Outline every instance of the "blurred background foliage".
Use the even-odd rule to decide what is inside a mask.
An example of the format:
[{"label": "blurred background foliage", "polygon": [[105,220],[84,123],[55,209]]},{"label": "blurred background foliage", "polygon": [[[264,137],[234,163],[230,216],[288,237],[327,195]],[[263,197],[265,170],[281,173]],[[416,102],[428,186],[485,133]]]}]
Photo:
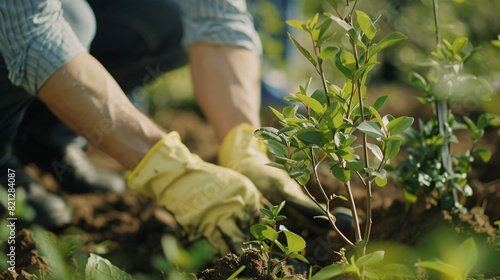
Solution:
[{"label": "blurred background foliage", "polygon": [[[379,59],[382,63],[374,69],[374,74],[368,84],[373,85],[389,85],[396,84],[400,86],[408,86],[408,74],[413,71],[424,73],[428,70],[417,63],[431,58],[430,53],[435,47],[436,43],[432,4],[432,0],[385,0],[373,1],[359,0],[357,8],[365,12],[372,17],[381,16],[376,25],[380,32],[375,40],[379,40],[391,32],[397,31],[406,35],[409,39],[389,49]],[[500,48],[494,45],[491,40],[497,40],[500,33],[500,18],[497,13],[500,9],[500,1],[480,0],[476,1],[454,0],[439,0],[439,18],[442,38],[452,42],[459,37],[469,37],[469,43],[465,52],[477,47],[481,48],[465,66],[465,72],[473,74],[487,81],[495,93],[490,100],[481,96],[476,105],[469,110],[483,110],[496,114],[500,113]],[[326,18],[321,13],[326,12],[335,13],[326,0],[253,0],[249,5],[255,17],[256,25],[262,39],[264,48],[264,77],[269,69],[279,69],[285,72],[289,81],[305,80],[310,76],[314,76],[314,69],[308,64],[288,41],[285,34],[289,32],[300,38],[300,42],[307,47],[310,39],[304,37],[308,35],[286,26],[284,20],[295,19],[305,21],[313,17],[316,13],[320,13],[320,22]],[[347,42],[347,36],[342,36],[343,32],[337,32],[330,42],[335,46]],[[339,73],[331,72],[329,81],[340,83],[343,78]],[[408,103],[416,101],[410,95],[406,95]],[[293,83],[289,91],[296,91],[297,83]],[[330,29],[333,33],[340,27],[333,25],[335,29]],[[340,6],[345,7],[344,1],[338,1]]]},{"label": "blurred background foliage", "polygon": [[[412,96],[419,92],[408,84],[408,74],[413,71],[423,74],[427,72],[427,67],[418,66],[419,61],[431,59],[430,53],[436,46],[432,4],[432,0],[359,0],[357,8],[372,17],[381,16],[376,25],[380,31],[375,41],[392,32],[397,31],[406,35],[409,39],[390,48],[378,59],[382,63],[373,69],[373,74],[367,84],[377,89],[375,94],[391,94],[394,103],[404,102],[412,104],[417,100]],[[266,89],[263,97],[264,103],[275,103],[290,92],[294,92],[310,77],[315,75],[314,70],[290,42],[286,33],[291,32],[306,48],[310,47],[310,40],[305,32],[299,32],[285,23],[286,20],[295,19],[305,21],[313,17],[316,13],[320,13],[320,22],[326,19],[322,12],[334,12],[326,0],[248,0],[248,8],[254,18],[256,27],[261,37],[264,51],[263,62],[263,84],[271,85],[273,99],[266,98],[269,93]],[[481,48],[465,66],[465,73],[470,73],[485,80],[492,87],[494,94],[489,99],[482,96],[474,100],[469,99],[460,112],[468,115],[481,110],[500,115],[500,44],[494,45],[492,40],[499,40],[500,28],[500,1],[482,0],[471,1],[461,0],[439,0],[439,17],[442,37],[450,42],[459,37],[469,37],[469,43],[464,51],[469,52],[472,48]],[[167,122],[170,118],[166,108],[197,109],[187,66],[160,76],[147,87],[150,107],[149,111],[159,122]],[[330,32],[336,34],[331,41],[332,46],[347,43],[347,36],[342,36],[338,26],[333,23]],[[327,69],[327,79],[336,84],[343,84],[343,76],[332,67]],[[345,1],[339,1],[342,10],[346,5]],[[397,108],[388,108],[388,110],[396,109],[393,115],[398,115]],[[267,111],[267,106],[263,106],[263,112]]]}]

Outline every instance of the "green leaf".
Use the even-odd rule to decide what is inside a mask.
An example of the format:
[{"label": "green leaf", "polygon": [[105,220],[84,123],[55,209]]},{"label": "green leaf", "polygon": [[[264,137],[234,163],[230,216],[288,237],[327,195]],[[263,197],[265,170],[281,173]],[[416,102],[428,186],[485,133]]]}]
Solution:
[{"label": "green leaf", "polygon": [[407,39],[408,38],[404,35],[398,32],[395,32],[390,34],[385,37],[377,44],[371,47],[370,46],[370,51],[369,58],[376,54],[382,50],[395,44],[403,40]]},{"label": "green leaf", "polygon": [[296,94],[296,97],[308,106],[315,112],[317,113],[319,117],[322,117],[326,109],[324,108],[322,104],[315,99],[306,95],[302,94]]},{"label": "green leaf", "polygon": [[[479,129],[483,129],[495,122],[495,116],[485,113],[484,113],[480,115],[478,119],[477,126]],[[499,118],[500,120],[500,117]]]},{"label": "green leaf", "polygon": [[479,156],[483,162],[489,162],[492,156],[492,152],[484,146],[475,146],[472,152],[475,155],[479,155]]},{"label": "green leaf", "polygon": [[270,127],[263,127],[265,128],[261,128],[257,129],[254,133],[254,136],[262,140],[273,140],[284,145],[286,145],[286,143],[282,138],[277,135],[278,130],[274,128]]},{"label": "green leaf", "polygon": [[348,68],[354,67],[356,63],[356,60],[354,56],[351,52],[344,50],[342,50],[340,56],[342,65],[343,65]]},{"label": "green leaf", "polygon": [[[273,242],[278,239],[278,234],[274,229],[267,225],[259,224],[255,224],[250,227],[250,232],[257,240],[262,241],[266,239],[267,239]],[[260,209],[263,210],[265,209]]]},{"label": "green leaf", "polygon": [[298,132],[297,137],[301,140],[305,142],[307,143],[305,144],[311,144],[320,145],[322,140],[321,133],[317,131],[305,131],[307,132],[299,133]]},{"label": "green leaf", "polygon": [[451,279],[463,279],[459,269],[449,264],[445,263],[441,260],[436,258],[437,259],[433,259],[426,261],[421,262],[416,264],[416,266],[425,268],[429,268],[437,271],[447,276]]},{"label": "green leaf", "polygon": [[478,260],[478,250],[474,240],[472,237],[467,238],[457,249],[452,259],[457,259],[454,264],[457,268],[462,269],[462,275],[464,280],[476,264]]},{"label": "green leaf", "polygon": [[371,143],[367,143],[367,147],[375,156],[380,161],[382,161],[384,156],[379,146],[376,145]]},{"label": "green leaf", "polygon": [[421,95],[414,95],[414,96],[420,103],[424,104],[428,104],[432,102],[433,102],[433,98],[431,96]]},{"label": "green leaf", "polygon": [[278,215],[285,205],[286,201],[285,200],[283,201],[278,205],[273,206],[272,210],[271,210],[274,215],[274,216],[278,216]]},{"label": "green leaf", "polygon": [[283,164],[272,162],[274,163],[266,163],[265,165],[269,166],[283,170],[286,170],[285,166]]},{"label": "green leaf", "polygon": [[313,19],[310,23],[310,29],[314,29],[317,23],[319,15],[320,14],[316,13]]},{"label": "green leaf", "polygon": [[477,131],[478,129],[478,128],[470,118],[466,116],[463,116],[464,120],[470,128],[473,131]]},{"label": "green leaf", "polygon": [[112,279],[121,280],[133,280],[133,277],[129,274],[121,270],[117,267],[113,265],[110,261],[90,252],[90,256],[87,263],[85,270],[85,279],[99,279],[114,280]]},{"label": "green leaf", "polygon": [[381,108],[388,98],[388,95],[383,95],[385,96],[382,96],[378,98],[377,99],[374,103],[373,107],[377,110],[379,110]]},{"label": "green leaf", "polygon": [[358,24],[359,24],[362,31],[363,31],[370,41],[374,38],[376,34],[376,30],[369,16],[365,13],[358,10],[356,10]]},{"label": "green leaf", "polygon": [[362,78],[365,73],[367,73],[376,65],[381,63],[377,61],[373,61],[375,62],[370,62],[363,65],[358,69],[356,71],[353,78],[354,81],[357,81]]},{"label": "green leaf", "polygon": [[268,226],[265,227],[267,227],[265,231],[264,229],[261,234],[269,240],[273,242],[278,239],[278,233],[272,228]]},{"label": "green leaf", "polygon": [[330,105],[326,110],[323,118],[320,123],[320,127],[321,131],[328,130],[334,131],[342,125],[344,121],[343,118],[342,110],[341,109],[341,105],[337,102],[335,102]]},{"label": "green leaf", "polygon": [[492,40],[491,42],[493,46],[499,47],[500,49],[500,40]]},{"label": "green leaf", "polygon": [[383,141],[388,141],[392,140],[403,141],[404,139],[405,138],[398,136],[393,136],[395,135],[387,137],[386,138],[382,138]]},{"label": "green leaf", "polygon": [[[387,174],[386,170],[382,169],[377,171],[376,170],[372,170],[370,173],[375,176],[380,178],[383,179],[387,178]],[[367,172],[369,172],[369,170],[364,170]]]},{"label": "green leaf", "polygon": [[314,275],[312,276],[311,280],[328,280],[340,275],[344,273],[344,265],[340,264],[333,264],[323,268]]},{"label": "green leaf", "polygon": [[385,154],[386,160],[388,160],[395,157],[399,152],[401,145],[401,141],[399,140],[388,140],[390,141],[386,141],[386,145]]},{"label": "green leaf", "polygon": [[259,209],[263,214],[271,219],[273,219],[275,215],[274,214],[271,210],[265,209]]},{"label": "green leaf", "polygon": [[360,124],[359,123],[358,129],[364,133],[374,138],[383,138],[386,136],[385,135],[377,125],[375,122],[371,121],[365,121]]},{"label": "green leaf", "polygon": [[293,43],[300,52],[316,67],[317,66],[317,62],[316,61],[309,52],[308,50],[307,50],[298,43],[293,36],[289,33],[288,34]]},{"label": "green leaf", "polygon": [[427,83],[425,79],[420,74],[413,72],[411,72],[409,77],[410,83],[425,92],[427,88]]},{"label": "green leaf", "polygon": [[271,110],[276,116],[279,120],[283,120],[284,119],[283,114],[282,114],[278,111],[272,107],[270,105],[269,107]]},{"label": "green leaf", "polygon": [[353,27],[347,23],[345,21],[334,15],[328,14],[323,14],[326,16],[330,18],[334,21],[344,29],[347,31],[349,31],[354,28]]},{"label": "green leaf", "polygon": [[276,133],[280,136],[282,136],[282,134],[286,134],[287,132],[291,132],[293,133],[297,131],[297,128],[293,127],[285,127],[281,129]]},{"label": "green leaf", "polygon": [[355,171],[359,172],[363,170],[364,168],[364,162],[362,161],[348,161],[346,164],[346,168],[352,171],[357,172]]},{"label": "green leaf", "polygon": [[283,109],[283,117],[286,118],[293,118],[298,107],[297,108],[298,104],[297,106],[288,106]]},{"label": "green leaf", "polygon": [[372,116],[373,114],[380,125],[382,127],[384,126],[384,122],[383,122],[381,117],[377,110],[373,107],[370,106],[369,109],[372,114]]},{"label": "green leaf", "polygon": [[397,135],[404,132],[407,129],[413,124],[414,118],[410,117],[403,116],[390,121],[387,127],[388,132],[392,135]]},{"label": "green leaf", "polygon": [[350,180],[351,174],[352,173],[348,170],[346,170],[341,167],[337,165],[331,169],[333,175],[339,180],[344,183],[346,183]]},{"label": "green leaf", "polygon": [[[347,265],[344,270],[345,273],[347,274],[351,273],[350,274],[358,275],[356,276],[361,277],[359,267],[353,264],[349,264],[351,265]],[[358,277],[357,279],[359,279]]]},{"label": "green leaf", "polygon": [[286,251],[284,246],[278,241],[280,240],[275,240],[274,242],[280,249],[284,254],[285,252]]},{"label": "green leaf", "polygon": [[338,5],[337,0],[327,0],[328,3],[336,10],[338,10]]},{"label": "green leaf", "polygon": [[300,252],[305,249],[306,245],[306,243],[304,239],[300,236],[292,232],[288,231],[282,231],[285,233],[287,241],[287,249],[288,253],[296,252]]},{"label": "green leaf", "polygon": [[309,264],[309,261],[302,255],[296,252],[295,252],[291,254],[290,253],[290,258],[294,258],[302,261]]},{"label": "green leaf", "polygon": [[297,28],[301,30],[308,31],[306,24],[301,21],[297,20],[287,20],[286,23],[291,26]]},{"label": "green leaf", "polygon": [[468,42],[468,38],[463,37],[459,37],[461,38],[458,38],[453,42],[452,49],[455,54],[457,54],[461,52],[466,46]]},{"label": "green leaf", "polygon": [[[326,104],[326,97],[325,93],[323,89],[316,89],[311,96],[312,98],[316,100],[321,104]],[[321,105],[324,106],[326,105]]]},{"label": "green leaf", "polygon": [[263,140],[263,142],[266,146],[271,154],[272,154],[279,157],[287,157],[288,154],[284,147],[279,143],[273,140]]},{"label": "green leaf", "polygon": [[326,40],[328,40],[328,38],[323,38],[324,35],[328,29],[332,22],[332,20],[330,19],[326,19],[319,27],[319,30],[320,31],[314,32],[314,31],[315,31],[318,30],[318,29],[313,30],[313,31],[314,33],[313,36],[313,40],[314,38],[317,42],[317,47],[318,47]]},{"label": "green leaf", "polygon": [[351,74],[351,70],[343,65],[342,63],[341,54],[343,52],[342,48],[335,56],[334,62],[335,61],[336,68],[349,80],[353,79],[352,78]]},{"label": "green leaf", "polygon": [[339,50],[339,47],[329,46],[322,50],[318,56],[320,58],[324,60],[332,59]]},{"label": "green leaf", "polygon": [[380,187],[384,187],[387,183],[388,179],[387,178],[383,178],[383,179],[379,177],[376,177],[375,179],[375,183]]}]

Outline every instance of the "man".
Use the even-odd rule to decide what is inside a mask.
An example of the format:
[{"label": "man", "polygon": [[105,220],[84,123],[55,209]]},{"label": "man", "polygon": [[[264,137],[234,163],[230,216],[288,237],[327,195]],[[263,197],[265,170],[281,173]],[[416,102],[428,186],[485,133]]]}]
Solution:
[{"label": "man", "polygon": [[[196,97],[205,115],[222,141],[218,162],[226,168],[204,162],[185,147],[176,132],[165,133],[130,103],[117,83],[99,62],[87,52],[75,32],[63,17],[61,3],[56,0],[0,0],[0,51],[6,65],[0,65],[0,87],[2,91],[0,99],[0,126],[1,165],[8,164],[11,157],[11,145],[27,105],[36,97],[40,100],[71,130],[84,136],[101,135],[89,141],[133,171],[128,178],[128,186],[155,199],[172,213],[191,239],[205,238],[222,253],[236,250],[247,235],[249,225],[258,214],[260,193],[255,186],[273,203],[285,199],[306,210],[314,207],[287,174],[262,165],[269,161],[262,143],[252,137],[253,130],[259,126],[260,95],[259,69],[260,43],[243,1],[180,1],[180,7],[183,13],[184,36],[183,41],[188,51]],[[55,202],[52,209],[38,209],[46,214],[61,212]]]}]

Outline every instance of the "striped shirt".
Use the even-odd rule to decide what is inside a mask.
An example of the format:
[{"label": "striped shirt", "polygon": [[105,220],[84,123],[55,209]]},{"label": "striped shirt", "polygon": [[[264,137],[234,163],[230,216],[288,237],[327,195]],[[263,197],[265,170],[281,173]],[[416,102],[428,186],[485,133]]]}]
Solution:
[{"label": "striped shirt", "polygon": [[[0,53],[6,64],[9,71],[9,79],[14,85],[23,87],[28,93],[35,95],[38,90],[52,74],[65,64],[70,59],[78,54],[86,51],[69,25],[63,17],[60,0],[0,0]],[[262,51],[259,37],[253,26],[252,19],[246,8],[246,0],[178,0],[183,16],[184,33],[183,44],[188,45],[198,42],[205,42],[224,45],[234,45],[248,49],[260,55]]]}]

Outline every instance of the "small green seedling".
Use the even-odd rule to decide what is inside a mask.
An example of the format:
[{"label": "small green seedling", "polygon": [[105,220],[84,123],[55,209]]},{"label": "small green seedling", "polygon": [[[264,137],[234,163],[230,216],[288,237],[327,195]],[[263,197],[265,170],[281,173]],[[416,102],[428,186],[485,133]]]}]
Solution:
[{"label": "small green seedling", "polygon": [[[262,219],[262,223],[253,225],[250,229],[251,234],[255,237],[261,249],[266,255],[268,258],[268,262],[266,272],[268,275],[272,270],[276,275],[281,271],[282,263],[288,259],[297,259],[309,264],[309,261],[304,256],[300,254],[306,247],[306,243],[303,238],[287,229],[283,226],[279,226],[279,231],[278,229],[277,222],[287,218],[279,214],[286,202],[284,201],[278,205],[273,206],[271,210],[265,209],[260,209],[264,216]],[[271,255],[275,245],[285,254],[285,258],[281,259],[272,269],[272,259]],[[282,232],[286,239],[286,245],[283,245],[278,239]]]},{"label": "small green seedling", "polygon": [[[373,184],[383,187],[387,182],[387,165],[398,153],[403,139],[400,135],[413,124],[413,118],[404,116],[381,115],[379,111],[389,96],[380,97],[370,106],[366,100],[368,74],[378,63],[378,53],[407,38],[399,32],[394,32],[382,38],[377,38],[377,30],[375,26],[379,17],[370,18],[366,13],[356,10],[358,0],[347,5],[335,0],[328,0],[336,14],[323,13],[326,18],[322,22],[319,13],[306,22],[291,19],[287,23],[307,34],[308,45],[303,45],[293,36],[289,34],[291,41],[310,64],[318,76],[319,89],[312,90],[312,78],[299,87],[299,91],[284,99],[298,104],[294,106],[289,106],[280,111],[270,108],[280,122],[281,128],[267,127],[256,130],[255,136],[261,139],[274,156],[274,162],[269,165],[285,170],[297,183],[324,214],[317,217],[326,219],[331,226],[348,245],[355,248],[359,257],[364,257],[370,236],[372,223],[372,188]],[[335,217],[331,214],[330,209],[339,199],[347,201],[353,218],[354,237],[350,238],[341,232],[337,226]],[[328,166],[332,177],[344,184],[346,196],[330,192],[323,187],[318,175],[319,165]],[[362,231],[353,194],[353,182],[357,179],[366,196],[366,219],[364,231]],[[276,241],[276,229],[260,226],[258,237]],[[307,185],[312,175],[319,195],[313,196]],[[333,34],[341,32],[349,41],[332,43]],[[333,80],[328,80],[326,76],[340,77],[342,84],[336,85]],[[299,112],[300,105],[305,109],[305,113]],[[331,66],[335,68],[334,72],[330,72]]]},{"label": "small green seedling", "polygon": [[[475,155],[487,163],[493,154],[484,146],[478,145],[478,141],[483,137],[486,127],[493,125],[496,116],[489,114],[483,114],[475,121],[466,116],[459,116],[453,113],[452,107],[465,99],[478,95],[484,98],[491,96],[493,90],[485,81],[464,71],[464,64],[477,52],[478,48],[466,51],[469,40],[464,37],[460,37],[451,42],[440,37],[438,20],[437,0],[434,0],[434,13],[436,28],[436,49],[430,53],[434,58],[422,63],[427,66],[432,66],[426,78],[417,73],[410,73],[410,82],[424,93],[416,96],[419,101],[432,107],[434,115],[427,123],[419,119],[420,130],[410,129],[406,135],[407,143],[408,159],[400,163],[395,170],[397,181],[403,186],[406,198],[411,203],[416,202],[417,192],[421,190],[425,193],[432,196],[440,203],[442,208],[449,211],[466,213],[467,209],[460,203],[460,196],[467,197],[472,196],[472,189],[467,180]],[[451,145],[460,141],[453,132],[462,129],[469,129],[473,143],[472,147],[463,154],[451,154]],[[459,122],[460,117],[464,122]]]},{"label": "small green seedling", "polygon": [[473,238],[468,238],[455,250],[448,250],[446,255],[441,259],[437,258],[417,263],[416,266],[435,270],[439,272],[448,279],[465,280],[470,272],[477,262],[478,258],[478,250]]},{"label": "small green seedling", "polygon": [[406,266],[402,264],[387,264],[380,267],[385,255],[384,251],[375,251],[375,252],[367,254],[356,260],[354,254],[349,261],[343,256],[344,263],[337,264],[333,264],[324,268],[314,275],[310,280],[328,280],[340,275],[349,275],[349,277],[356,279],[385,279],[385,277],[389,277],[391,279],[401,279],[414,278],[414,273]]}]

